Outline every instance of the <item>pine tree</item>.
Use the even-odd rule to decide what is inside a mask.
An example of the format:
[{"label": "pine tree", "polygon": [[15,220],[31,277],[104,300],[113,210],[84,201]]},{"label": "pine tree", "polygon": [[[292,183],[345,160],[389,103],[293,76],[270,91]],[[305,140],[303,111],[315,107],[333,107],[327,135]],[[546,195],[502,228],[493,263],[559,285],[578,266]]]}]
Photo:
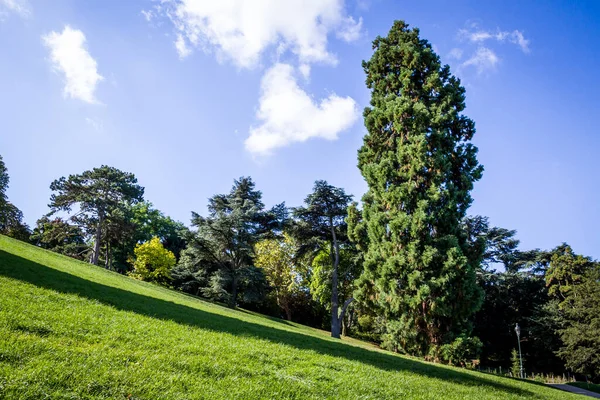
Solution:
[{"label": "pine tree", "polygon": [[[94,244],[90,259],[91,263],[97,265],[102,245],[106,242],[104,237],[108,233],[114,238],[121,230],[116,228],[123,222],[124,218],[118,217],[123,215],[123,209],[143,200],[144,188],[137,184],[137,179],[134,174],[121,171],[116,168],[103,165],[103,166],[89,170],[77,175],[72,175],[58,179],[51,183],[50,188],[52,192],[49,206],[52,214],[61,211],[70,212],[74,206],[79,210],[69,219],[93,234]],[[110,266],[107,256],[106,258],[106,267]]]},{"label": "pine tree", "polygon": [[[240,289],[244,289],[244,297],[248,302],[260,300],[267,282],[261,270],[254,266],[255,246],[261,240],[274,237],[281,232],[287,212],[283,202],[266,211],[261,192],[255,189],[255,185],[250,177],[242,177],[236,180],[229,194],[218,194],[209,199],[209,215],[205,217],[192,212],[192,224],[197,230],[188,240],[188,247],[184,250],[179,265],[174,272],[175,279],[184,281],[186,286],[204,286],[200,290],[205,296],[220,300],[226,300],[231,308],[236,307]],[[198,280],[195,285],[192,280]]]},{"label": "pine tree", "polygon": [[482,295],[476,283],[475,271],[482,256],[473,256],[461,223],[472,200],[469,193],[484,171],[476,159],[477,149],[469,142],[475,132],[474,122],[462,114],[465,107],[465,92],[458,79],[451,75],[449,66],[443,66],[427,41],[419,38],[419,31],[398,20],[386,37],[377,37],[373,43],[374,55],[362,65],[367,76],[366,83],[372,94],[370,105],[363,113],[367,132],[358,155],[358,165],[369,187],[363,199],[362,224],[366,225],[367,239],[364,268],[360,281],[359,300],[375,308],[387,320],[383,345],[393,350],[422,355],[437,351],[443,343],[449,343],[460,334],[470,334],[469,318],[480,306]]}]

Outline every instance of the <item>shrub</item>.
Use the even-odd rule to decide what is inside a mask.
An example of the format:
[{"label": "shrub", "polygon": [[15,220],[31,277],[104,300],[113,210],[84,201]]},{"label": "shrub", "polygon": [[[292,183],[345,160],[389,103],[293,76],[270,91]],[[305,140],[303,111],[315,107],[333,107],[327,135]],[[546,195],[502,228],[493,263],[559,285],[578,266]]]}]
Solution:
[{"label": "shrub", "polygon": [[481,341],[478,337],[472,337],[460,336],[451,343],[449,344],[442,345],[440,349],[440,354],[441,360],[450,364],[455,365],[466,366],[468,362],[478,359],[483,345]]},{"label": "shrub", "polygon": [[134,269],[129,275],[137,279],[167,285],[172,279],[170,274],[171,268],[176,264],[176,259],[173,253],[165,248],[157,237],[153,237],[150,241],[136,245],[134,251],[135,259],[133,263]]}]

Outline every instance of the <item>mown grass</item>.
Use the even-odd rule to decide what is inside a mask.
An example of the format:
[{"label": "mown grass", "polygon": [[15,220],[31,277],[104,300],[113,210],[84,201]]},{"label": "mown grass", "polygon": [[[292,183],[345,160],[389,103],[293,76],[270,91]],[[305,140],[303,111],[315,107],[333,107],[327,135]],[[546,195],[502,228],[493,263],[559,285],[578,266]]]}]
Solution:
[{"label": "mown grass", "polygon": [[365,343],[352,340],[335,341],[327,333],[296,324],[243,311],[235,311],[176,292],[141,282],[0,236],[0,399],[283,399],[335,398],[340,399],[514,399],[520,398],[564,399],[574,395],[536,384],[429,363],[381,351]]},{"label": "mown grass", "polygon": [[600,384],[596,384],[583,382],[569,382],[568,385],[569,385],[583,389],[597,393],[600,393]]}]

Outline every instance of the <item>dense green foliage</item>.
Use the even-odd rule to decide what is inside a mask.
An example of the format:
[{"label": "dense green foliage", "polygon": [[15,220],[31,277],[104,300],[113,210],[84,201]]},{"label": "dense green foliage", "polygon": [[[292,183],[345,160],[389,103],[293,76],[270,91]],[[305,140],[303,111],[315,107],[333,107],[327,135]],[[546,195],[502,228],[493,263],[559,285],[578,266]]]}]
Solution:
[{"label": "dense green foliage", "polygon": [[0,156],[0,210],[4,210],[8,201],[6,191],[9,186],[10,177],[9,179],[8,171],[1,155]]},{"label": "dense green foliage", "polygon": [[600,379],[600,263],[592,261],[590,258],[575,254],[569,245],[563,244],[555,249],[552,253],[550,264],[546,276],[549,294],[555,298],[554,309],[550,311],[559,327],[558,331],[563,345],[557,353],[565,360],[566,368],[594,379]]},{"label": "dense green foliage", "polygon": [[292,320],[292,305],[295,298],[301,293],[301,276],[298,266],[298,261],[294,259],[296,247],[295,243],[289,234],[282,238],[272,239],[266,239],[259,242],[255,245],[255,266],[263,270],[268,282],[274,293],[275,299],[277,304],[285,313],[287,320]]},{"label": "dense green foliage", "polygon": [[469,192],[484,170],[476,160],[477,150],[470,142],[475,130],[473,121],[461,114],[465,107],[464,89],[446,66],[442,66],[428,41],[420,38],[418,29],[411,29],[403,21],[396,21],[387,37],[377,37],[373,43],[374,54],[369,61],[363,62],[367,86],[371,91],[370,107],[364,110],[365,125],[368,131],[358,155],[358,165],[369,189],[363,198],[362,220],[368,235],[363,274],[361,278],[359,298],[361,302],[369,303],[385,317],[384,345],[388,348],[413,354],[438,356],[441,345],[452,342],[458,335],[470,333],[470,317],[481,305],[482,293],[475,280],[480,257],[470,246],[461,224],[472,201]]},{"label": "dense green foliage", "polygon": [[29,227],[23,221],[23,214],[16,206],[9,201],[6,191],[8,189],[10,180],[6,166],[0,154],[0,233],[24,241],[28,241],[30,233]]},{"label": "dense green foliage", "polygon": [[31,242],[40,247],[81,260],[85,259],[85,256],[89,253],[89,249],[85,241],[85,235],[79,226],[70,224],[61,218],[49,219],[46,215],[38,220],[30,238]]},{"label": "dense green foliage", "polygon": [[205,302],[184,294],[136,280],[10,239],[0,236],[0,384],[0,398],[25,400],[46,398],[125,399],[293,399],[337,398],[352,399],[412,398],[417,399],[574,399],[578,397],[548,387],[461,369],[436,365],[380,351],[368,344],[346,339],[342,341],[330,339],[325,332],[288,322],[267,318],[245,311],[237,311]]},{"label": "dense green foliage", "polygon": [[282,203],[267,211],[262,201],[262,193],[256,189],[253,181],[246,176],[235,181],[231,191],[227,194],[216,195],[209,199],[209,216],[205,217],[193,212],[192,225],[198,230],[189,238],[189,243],[180,262],[181,266],[176,273],[177,277],[187,276],[198,282],[197,286],[205,296],[226,302],[234,309],[238,301],[238,293],[242,292],[244,302],[252,302],[261,299],[266,288],[266,280],[262,271],[254,266],[254,257],[255,245],[260,241],[271,236],[282,228],[285,217],[285,208]]}]

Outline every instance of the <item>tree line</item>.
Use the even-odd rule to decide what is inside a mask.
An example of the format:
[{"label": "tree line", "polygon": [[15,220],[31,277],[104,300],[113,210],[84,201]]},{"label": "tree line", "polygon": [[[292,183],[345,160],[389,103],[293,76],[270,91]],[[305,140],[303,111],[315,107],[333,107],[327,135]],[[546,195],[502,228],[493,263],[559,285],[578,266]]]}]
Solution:
[{"label": "tree line", "polygon": [[472,187],[484,174],[472,141],[476,124],[465,115],[465,89],[417,30],[397,20],[387,36],[374,39],[372,59],[362,62],[371,99],[363,114],[367,132],[358,154],[358,167],[369,187],[359,203],[343,190],[318,179],[301,206],[288,208],[283,202],[267,209],[251,177],[235,179],[230,192],[210,197],[207,214],[192,212],[191,228],[170,218],[144,199],[144,190],[133,174],[106,165],[52,181],[48,214],[40,218],[32,230],[24,223],[22,213],[7,199],[8,173],[0,157],[0,233],[140,279],[176,289],[235,308],[239,306],[328,330],[334,338],[346,335],[371,341],[389,350],[462,366],[474,365],[509,368],[514,362],[517,339],[513,328],[519,323],[525,366],[529,371],[562,373],[566,369],[593,379],[600,378],[600,263],[577,253],[565,242],[550,250],[521,250],[514,230],[491,226],[486,216],[468,216]]}]

